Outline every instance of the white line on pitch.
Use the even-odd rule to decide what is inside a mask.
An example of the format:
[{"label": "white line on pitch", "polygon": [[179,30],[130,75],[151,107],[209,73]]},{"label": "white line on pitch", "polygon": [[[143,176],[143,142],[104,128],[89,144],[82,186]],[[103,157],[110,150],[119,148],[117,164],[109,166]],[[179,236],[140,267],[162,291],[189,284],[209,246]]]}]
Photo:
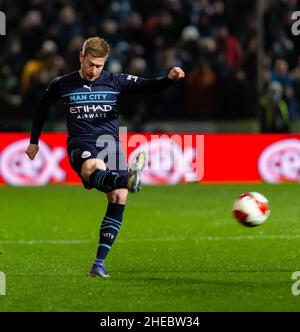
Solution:
[{"label": "white line on pitch", "polygon": [[[128,242],[152,242],[185,241],[189,240],[190,241],[225,241],[229,240],[233,241],[248,240],[261,240],[259,239],[268,240],[288,240],[299,239],[300,235],[290,234],[283,235],[260,235],[230,236],[201,236],[192,238],[186,237],[175,237],[153,238],[134,238],[122,239],[116,240],[121,243]],[[0,240],[0,244],[17,244],[22,245],[45,244],[85,244],[92,243],[98,240],[95,239],[91,239],[87,240]]]},{"label": "white line on pitch", "polygon": [[92,241],[90,240],[0,240],[0,244],[24,244],[28,245],[37,244],[78,244],[89,243]]}]

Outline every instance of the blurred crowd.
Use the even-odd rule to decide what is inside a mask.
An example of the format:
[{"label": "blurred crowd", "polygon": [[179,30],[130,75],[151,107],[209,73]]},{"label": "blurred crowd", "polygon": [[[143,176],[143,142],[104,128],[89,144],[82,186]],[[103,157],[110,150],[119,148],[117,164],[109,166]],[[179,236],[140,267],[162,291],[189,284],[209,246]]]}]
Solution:
[{"label": "blurred crowd", "polygon": [[[300,118],[299,106],[300,104],[300,25],[296,21],[292,19],[292,14],[300,9],[300,0],[264,0],[264,38],[263,73],[262,77],[263,83],[263,89],[260,101],[261,129],[264,132],[287,132],[291,131],[291,125],[294,120]],[[292,34],[292,25],[298,24],[299,34]]]},{"label": "blurred crowd", "polygon": [[[124,72],[147,77],[166,75],[169,69],[174,66],[181,66],[187,73],[186,79],[161,95],[134,95],[121,98],[121,107],[124,117],[132,123],[135,130],[144,130],[146,124],[155,119],[236,119],[255,116],[258,104],[257,75],[257,45],[256,2],[252,0],[93,0],[86,1],[72,0],[67,1],[59,0],[0,0],[1,10],[5,12],[7,24],[7,35],[0,38],[0,93],[1,119],[12,117],[22,119],[31,119],[41,93],[52,79],[57,76],[79,68],[79,52],[86,37],[98,35],[106,39],[112,47],[112,52],[105,68],[112,72]],[[283,58],[290,56],[290,41],[274,46],[271,40],[268,40],[268,52],[279,52],[278,57]],[[58,121],[64,118],[62,106],[58,104],[52,109],[50,118]],[[268,32],[274,39],[274,44],[279,37],[274,25]],[[277,24],[281,25],[280,11]],[[24,122],[18,121],[19,126]]]}]

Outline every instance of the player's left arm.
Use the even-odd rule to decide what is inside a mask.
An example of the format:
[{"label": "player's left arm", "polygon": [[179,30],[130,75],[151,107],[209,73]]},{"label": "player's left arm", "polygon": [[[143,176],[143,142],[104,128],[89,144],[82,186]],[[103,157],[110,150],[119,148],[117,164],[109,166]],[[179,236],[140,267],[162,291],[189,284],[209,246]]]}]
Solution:
[{"label": "player's left arm", "polygon": [[115,78],[114,76],[116,86],[122,91],[131,92],[159,92],[164,90],[168,88],[175,82],[185,77],[185,72],[179,67],[173,67],[169,72],[167,76],[163,77],[151,78],[145,78],[133,75],[121,74],[115,74]]}]

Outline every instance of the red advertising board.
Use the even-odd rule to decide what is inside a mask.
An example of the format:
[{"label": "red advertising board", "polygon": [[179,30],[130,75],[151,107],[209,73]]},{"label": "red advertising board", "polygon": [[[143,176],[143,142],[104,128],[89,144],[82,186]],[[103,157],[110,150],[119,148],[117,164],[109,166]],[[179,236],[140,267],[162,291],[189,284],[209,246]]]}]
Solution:
[{"label": "red advertising board", "polygon": [[205,168],[203,181],[212,182],[259,182],[263,181],[273,183],[291,181],[300,182],[300,135],[277,134],[208,134],[205,137]]},{"label": "red advertising board", "polygon": [[[129,163],[138,150],[145,150],[148,161],[142,180],[146,184],[168,184],[193,181],[206,182],[259,182],[264,181],[273,183],[280,182],[300,182],[300,135],[276,134],[187,134],[150,134],[122,133],[122,146]],[[66,134],[56,133],[46,133],[41,136],[40,145],[40,150],[36,158],[32,162],[24,153],[30,137],[28,133],[1,133],[0,138],[0,184],[7,184],[20,186],[29,185],[44,185],[48,183],[80,183],[80,179],[70,167],[66,150]]]}]

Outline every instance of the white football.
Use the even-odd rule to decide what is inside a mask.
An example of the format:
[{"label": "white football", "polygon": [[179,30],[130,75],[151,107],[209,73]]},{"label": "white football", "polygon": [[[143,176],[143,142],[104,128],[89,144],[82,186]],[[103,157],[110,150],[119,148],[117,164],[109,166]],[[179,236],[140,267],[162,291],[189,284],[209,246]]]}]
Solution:
[{"label": "white football", "polygon": [[262,224],[266,221],[270,214],[269,202],[266,197],[259,193],[255,192],[246,192],[238,197],[235,201],[233,205],[233,213],[236,219],[242,224],[249,227],[253,227],[258,226]]}]

